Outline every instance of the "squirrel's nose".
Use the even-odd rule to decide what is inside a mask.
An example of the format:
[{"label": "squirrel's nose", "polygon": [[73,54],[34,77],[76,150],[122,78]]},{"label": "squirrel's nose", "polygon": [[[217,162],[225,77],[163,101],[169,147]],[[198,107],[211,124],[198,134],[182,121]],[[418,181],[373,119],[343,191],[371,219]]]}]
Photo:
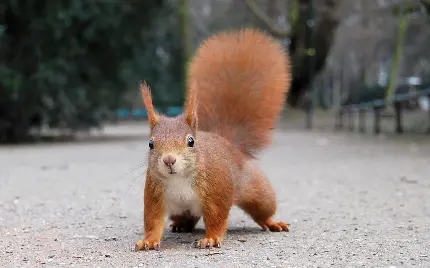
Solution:
[{"label": "squirrel's nose", "polygon": [[174,157],[170,155],[167,156],[163,158],[163,163],[164,161],[165,165],[171,167],[176,161],[175,157]]}]

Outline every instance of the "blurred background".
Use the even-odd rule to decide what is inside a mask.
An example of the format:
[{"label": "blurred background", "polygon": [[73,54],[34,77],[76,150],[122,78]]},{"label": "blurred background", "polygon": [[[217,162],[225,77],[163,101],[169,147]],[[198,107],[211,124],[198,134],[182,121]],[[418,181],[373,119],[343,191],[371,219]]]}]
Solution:
[{"label": "blurred background", "polygon": [[[40,139],[43,133],[55,130],[65,135],[104,126],[107,122],[141,119],[146,117],[135,81],[145,80],[153,87],[154,103],[160,111],[172,115],[180,113],[185,91],[186,63],[202,40],[221,30],[252,26],[266,30],[282,42],[289,51],[293,62],[293,84],[287,100],[288,112],[293,115],[302,115],[306,126],[313,127],[316,123],[325,124],[324,117],[329,119],[326,124],[332,127],[331,119],[336,120],[337,129],[342,127],[344,114],[348,114],[350,129],[354,128],[357,114],[361,131],[367,123],[375,125],[375,132],[379,132],[380,118],[391,118],[397,123],[396,132],[403,132],[403,126],[427,131],[429,118],[430,72],[430,2],[414,0],[166,0],[82,0],[64,1],[4,0],[0,5],[0,142],[18,142]],[[365,121],[364,114],[371,111],[374,121]],[[408,111],[406,120],[400,118]]]}]

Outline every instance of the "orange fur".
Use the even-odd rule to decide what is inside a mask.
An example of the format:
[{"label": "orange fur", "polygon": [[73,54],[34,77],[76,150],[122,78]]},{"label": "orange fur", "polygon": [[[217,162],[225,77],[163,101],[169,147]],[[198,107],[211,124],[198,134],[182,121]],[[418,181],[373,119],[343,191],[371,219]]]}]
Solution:
[{"label": "orange fur", "polygon": [[144,249],[157,249],[160,247],[160,243],[164,230],[165,222],[164,218],[165,214],[165,206],[163,198],[163,189],[162,185],[158,183],[147,173],[144,192],[144,209],[146,216],[144,219],[144,228],[145,236],[144,240],[141,240],[136,243],[135,248],[136,251]]},{"label": "orange fur", "polygon": [[[187,99],[188,97],[188,104],[185,110],[185,115],[187,124],[191,126],[194,132],[196,132],[198,127],[198,123],[197,121],[198,119],[196,114],[198,105],[197,100],[198,102],[196,85],[191,85],[189,88],[188,94]],[[196,133],[193,134],[196,135]]]},{"label": "orange fur", "polygon": [[265,230],[276,231],[289,231],[288,224],[272,220],[277,208],[275,193],[270,183],[260,170],[250,162],[250,156],[269,145],[271,140],[270,133],[282,108],[290,82],[290,68],[288,58],[281,46],[265,34],[254,29],[249,29],[236,32],[228,32],[213,36],[201,46],[191,64],[186,107],[182,115],[172,118],[157,114],[153,106],[149,88],[145,83],[140,86],[150,125],[150,144],[144,202],[144,239],[136,243],[135,250],[158,249],[165,225],[164,216],[170,215],[172,231],[191,231],[202,216],[206,230],[205,236],[194,245],[199,248],[219,247],[225,236],[230,208],[236,204],[247,213]]},{"label": "orange fur", "polygon": [[157,123],[159,119],[159,117],[153,106],[152,101],[152,99],[149,86],[145,83],[147,82],[142,82],[140,85],[141,93],[143,97],[145,107],[146,107],[148,113],[148,117],[149,121],[151,127],[154,127]]},{"label": "orange fur", "polygon": [[208,247],[219,246],[222,241],[227,230],[227,223],[230,210],[233,204],[233,178],[229,166],[229,161],[225,161],[226,157],[231,159],[231,153],[227,148],[223,141],[218,137],[213,138],[207,137],[205,133],[202,138],[204,138],[214,146],[219,146],[224,149],[224,155],[213,153],[209,149],[210,143],[205,143],[208,148],[204,149],[206,156],[203,156],[207,162],[211,163],[209,166],[204,164],[197,166],[200,175],[202,179],[195,182],[201,202],[203,213],[203,218],[206,230],[206,234],[204,239],[198,241],[197,246],[201,248]]},{"label": "orange fur", "polygon": [[199,130],[217,133],[236,145],[243,152],[250,155],[258,152],[268,146],[271,142],[270,132],[274,127],[279,115],[283,108],[287,92],[291,82],[291,70],[289,58],[282,45],[272,39],[269,35],[254,29],[245,29],[240,31],[223,32],[213,36],[206,40],[197,51],[195,56],[191,61],[188,80],[191,85],[196,85],[198,93],[198,115],[200,123]]},{"label": "orange fur", "polygon": [[269,229],[271,231],[288,231],[289,225],[282,222],[273,222],[272,217],[275,213],[277,208],[276,195],[269,181],[257,168],[252,168],[250,174],[250,181],[242,186],[236,196],[236,204],[243,210],[250,215],[253,220],[265,230]]}]

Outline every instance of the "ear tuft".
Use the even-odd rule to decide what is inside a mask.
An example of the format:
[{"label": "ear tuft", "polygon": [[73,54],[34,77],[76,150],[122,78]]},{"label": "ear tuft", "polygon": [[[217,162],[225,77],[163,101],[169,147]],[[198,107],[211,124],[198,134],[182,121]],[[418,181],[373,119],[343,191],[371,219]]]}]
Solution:
[{"label": "ear tuft", "polygon": [[140,81],[139,84],[141,92],[141,94],[143,98],[144,105],[147,111],[149,123],[151,129],[155,127],[159,120],[159,116],[157,112],[155,110],[152,101],[151,91],[150,88],[145,81]]},{"label": "ear tuft", "polygon": [[198,103],[197,98],[197,85],[194,81],[194,83],[192,83],[188,90],[187,103],[185,111],[185,119],[187,124],[188,124],[196,133],[198,124],[197,107]]}]

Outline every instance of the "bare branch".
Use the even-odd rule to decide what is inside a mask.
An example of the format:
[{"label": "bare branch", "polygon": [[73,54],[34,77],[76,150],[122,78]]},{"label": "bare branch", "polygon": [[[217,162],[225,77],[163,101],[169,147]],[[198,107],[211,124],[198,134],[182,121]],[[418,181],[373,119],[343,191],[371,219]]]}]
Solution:
[{"label": "bare branch", "polygon": [[258,20],[265,24],[268,29],[269,32],[274,36],[280,38],[286,38],[290,36],[290,32],[286,29],[281,29],[264,11],[258,6],[254,0],[243,0],[248,9],[256,16]]}]

